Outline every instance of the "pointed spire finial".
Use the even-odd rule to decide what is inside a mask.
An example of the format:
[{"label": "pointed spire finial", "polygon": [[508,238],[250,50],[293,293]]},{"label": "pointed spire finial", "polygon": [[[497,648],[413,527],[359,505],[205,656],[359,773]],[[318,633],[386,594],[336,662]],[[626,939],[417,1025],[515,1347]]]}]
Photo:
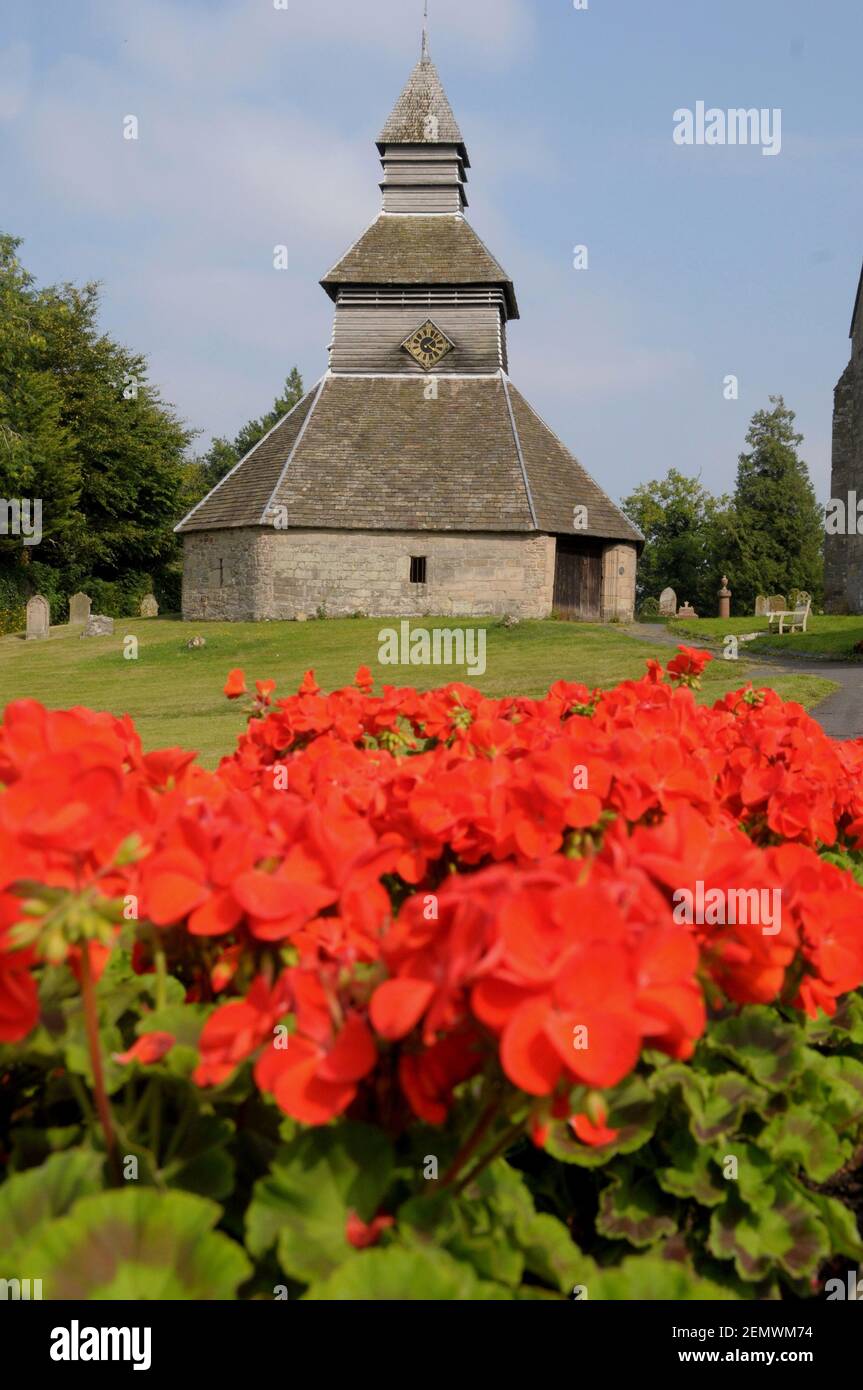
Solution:
[{"label": "pointed spire finial", "polygon": [[425,0],[421,59],[424,61],[430,61],[429,41],[428,26],[428,0]]}]

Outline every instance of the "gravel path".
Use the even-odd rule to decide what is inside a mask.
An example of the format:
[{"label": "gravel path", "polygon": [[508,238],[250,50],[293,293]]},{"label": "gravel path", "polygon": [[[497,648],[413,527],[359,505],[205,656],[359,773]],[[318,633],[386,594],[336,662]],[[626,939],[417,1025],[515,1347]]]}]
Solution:
[{"label": "gravel path", "polygon": [[[755,681],[770,669],[792,675],[803,671],[820,676],[838,684],[840,689],[817,705],[811,712],[813,717],[831,738],[846,739],[863,737],[863,664],[827,662],[822,660],[788,659],[760,654],[746,655],[750,674]],[[632,623],[625,629],[632,637],[649,642],[676,648],[682,644],[716,652],[715,645],[670,634],[665,624]]]}]

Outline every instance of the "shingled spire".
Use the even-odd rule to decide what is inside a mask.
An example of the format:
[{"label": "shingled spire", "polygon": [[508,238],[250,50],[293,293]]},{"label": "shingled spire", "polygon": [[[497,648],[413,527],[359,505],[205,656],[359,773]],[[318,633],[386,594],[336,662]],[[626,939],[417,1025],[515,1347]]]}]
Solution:
[{"label": "shingled spire", "polygon": [[421,59],[414,69],[378,139],[378,146],[382,153],[388,144],[455,145],[468,164],[463,138],[437,70],[428,53],[426,38]]}]

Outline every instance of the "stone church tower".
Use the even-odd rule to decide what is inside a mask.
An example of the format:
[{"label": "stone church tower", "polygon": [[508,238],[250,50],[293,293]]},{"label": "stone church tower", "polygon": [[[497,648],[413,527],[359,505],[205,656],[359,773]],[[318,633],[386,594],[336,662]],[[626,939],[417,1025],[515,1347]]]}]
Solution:
[{"label": "stone church tower", "polygon": [[381,213],[320,282],[336,306],[328,370],[311,391],[176,528],[184,538],[183,613],[188,619],[274,620],[325,609],[328,615],[413,616],[427,615],[548,617],[554,608],[573,618],[603,620],[633,617],[636,563],[644,539],[515,388],[508,376],[507,329],[519,314],[513,282],[465,219],[469,154],[423,37],[422,55],[377,142],[383,168]]},{"label": "stone church tower", "polygon": [[[828,512],[828,533],[825,540],[825,611],[833,613],[863,614],[863,273],[861,273],[851,326],[851,360],[836,386],[834,400],[831,499],[841,502],[844,510],[845,534],[830,534],[833,526]],[[858,534],[858,498],[860,507],[860,534]]]}]

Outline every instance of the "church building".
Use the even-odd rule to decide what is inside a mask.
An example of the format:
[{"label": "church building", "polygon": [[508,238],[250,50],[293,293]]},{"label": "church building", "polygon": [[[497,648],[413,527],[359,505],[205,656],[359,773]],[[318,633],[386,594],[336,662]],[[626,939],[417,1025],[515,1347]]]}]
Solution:
[{"label": "church building", "polygon": [[863,273],[861,273],[851,324],[851,358],[835,389],[833,424],[831,505],[828,509],[825,545],[825,612],[841,614],[863,614]]},{"label": "church building", "polygon": [[637,559],[644,539],[509,380],[507,326],[519,317],[514,283],[466,220],[469,154],[423,36],[422,55],[377,142],[383,169],[381,212],[320,283],[336,306],[328,369],[315,386],[178,525],[184,544],[183,613],[193,620],[277,620],[325,611],[328,616],[491,616],[546,618],[553,612],[583,620],[633,619]]}]

